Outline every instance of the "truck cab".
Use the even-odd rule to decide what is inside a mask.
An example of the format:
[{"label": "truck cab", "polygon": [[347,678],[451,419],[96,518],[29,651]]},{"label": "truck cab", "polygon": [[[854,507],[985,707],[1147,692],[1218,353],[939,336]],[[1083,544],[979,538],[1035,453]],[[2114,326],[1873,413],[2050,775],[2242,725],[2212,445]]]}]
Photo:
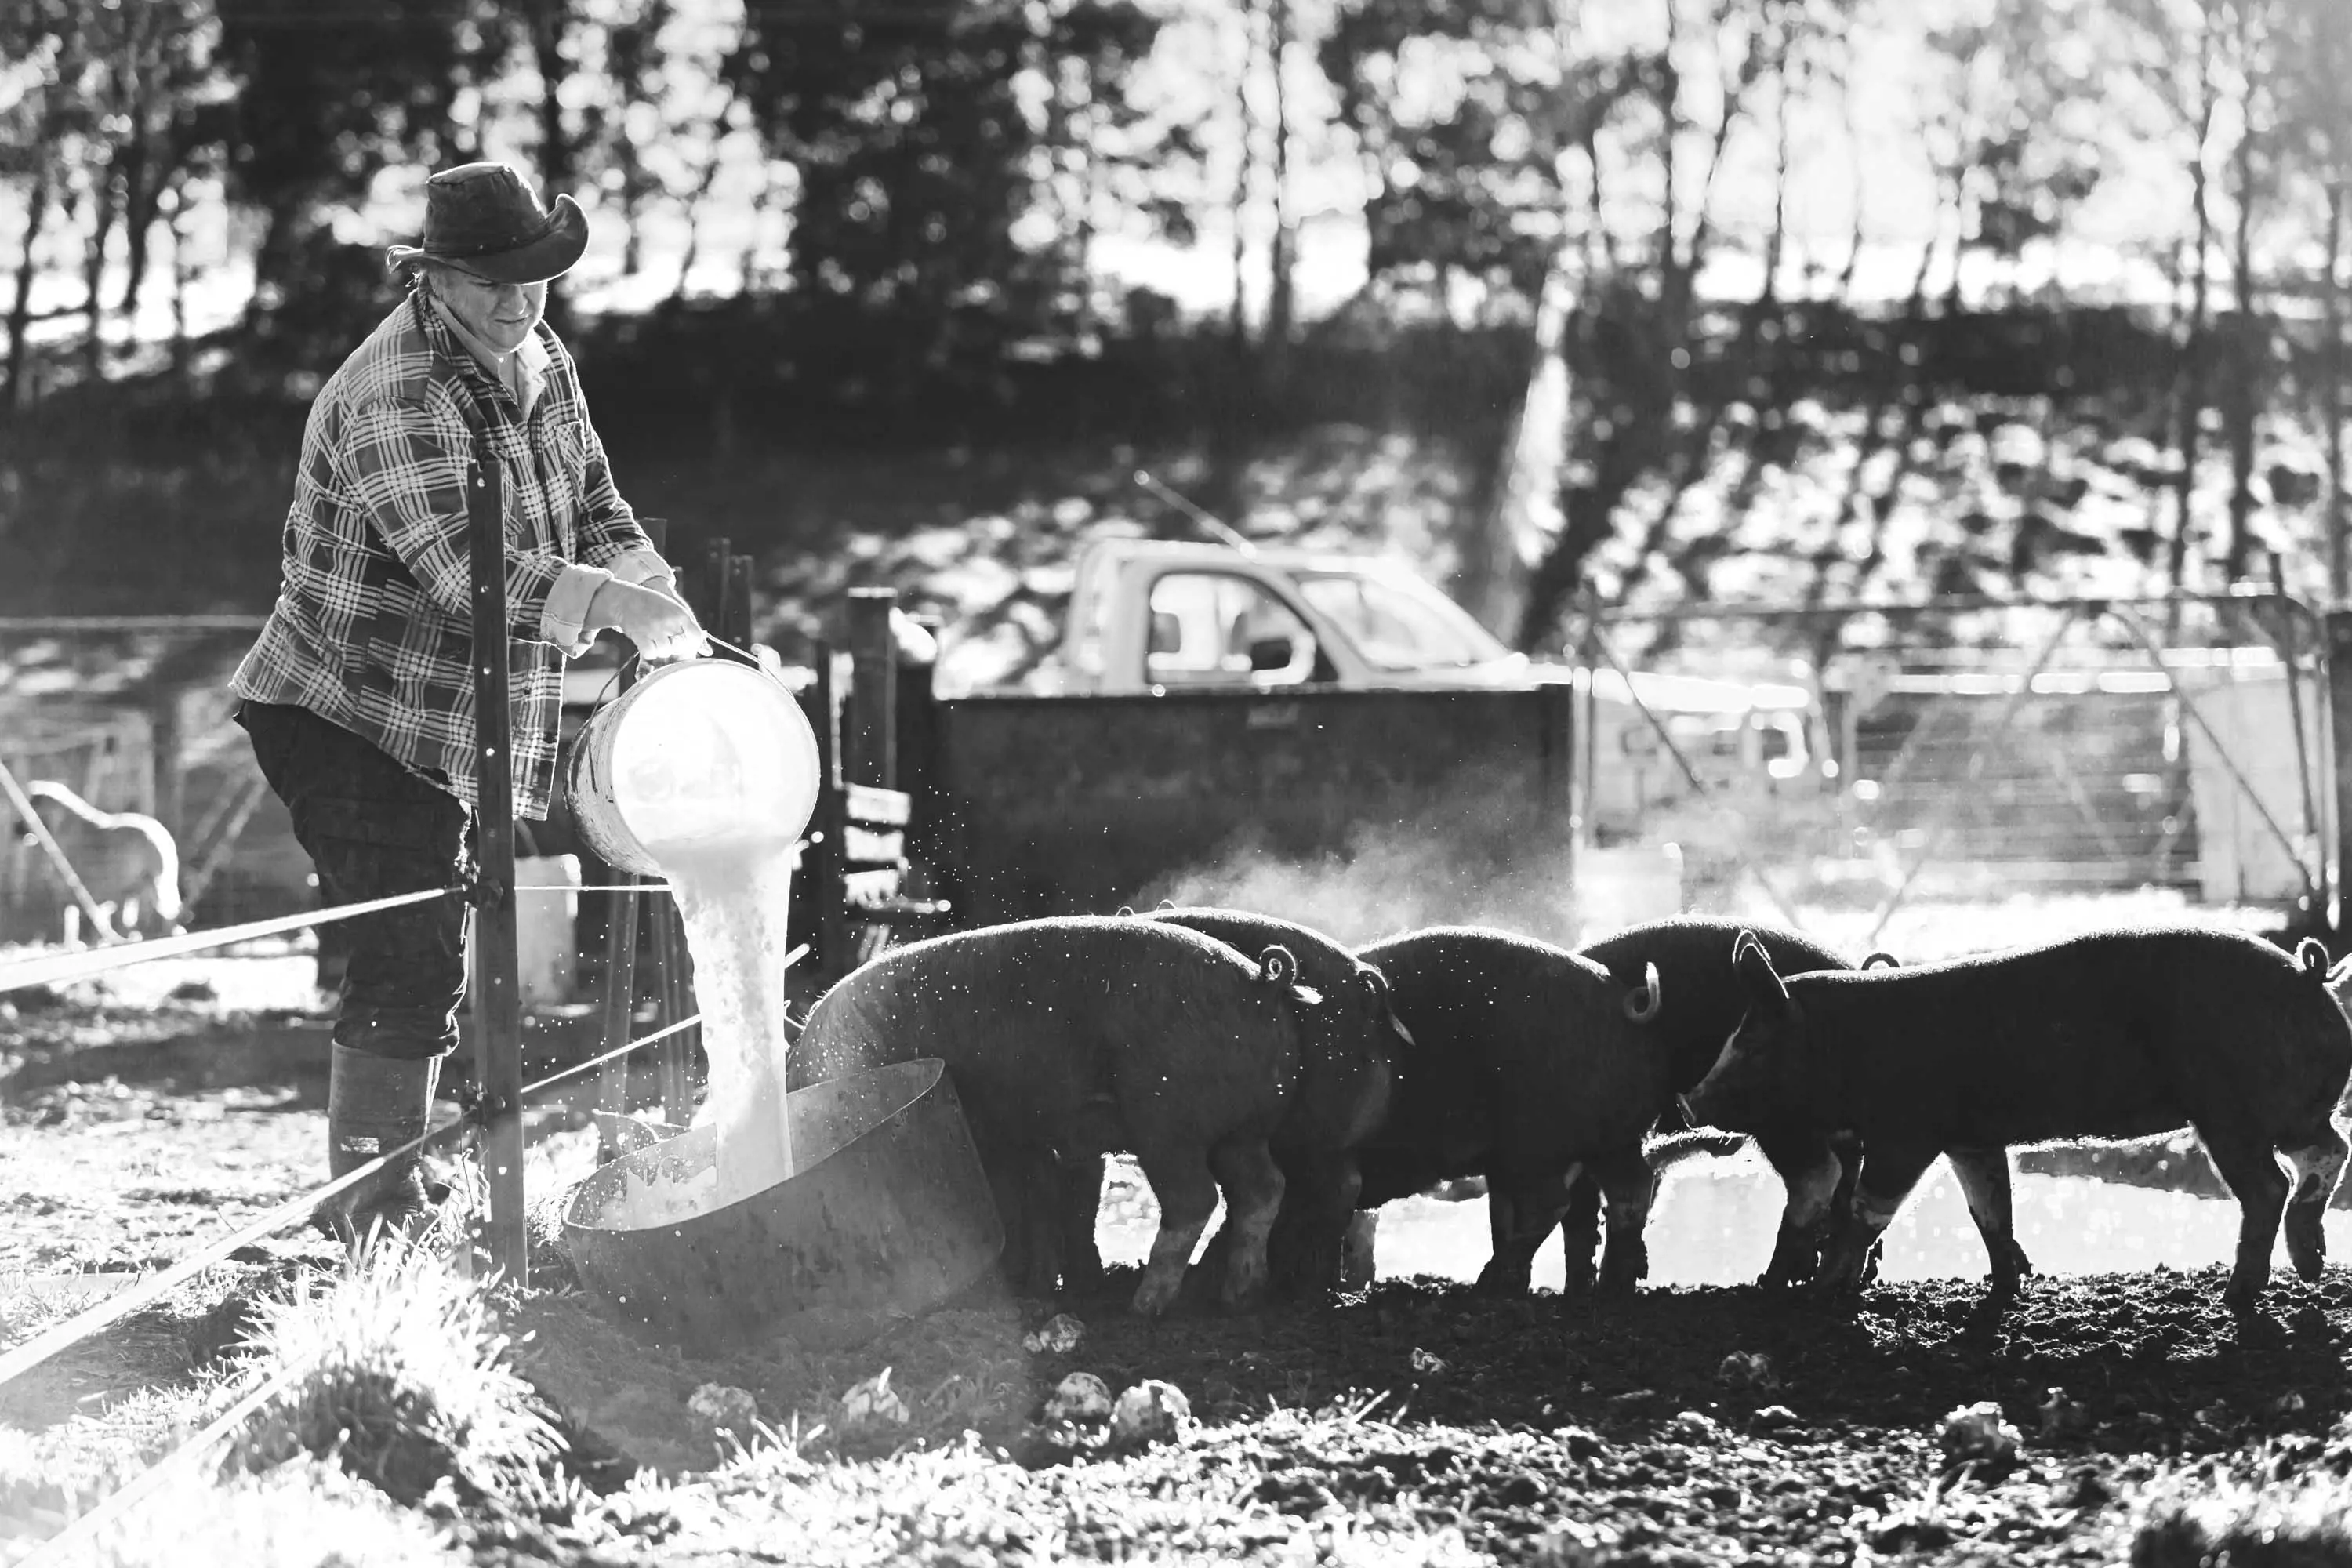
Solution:
[{"label": "truck cab", "polygon": [[1307,686],[1356,689],[1456,689],[1574,683],[1588,699],[1593,755],[1592,825],[1605,838],[1640,834],[1652,812],[1689,797],[1686,764],[1712,792],[1729,801],[1803,777],[1811,763],[1812,695],[1804,686],[1604,668],[1585,671],[1512,651],[1464,609],[1402,563],[1298,550],[1116,537],[1090,543],[1076,565],[1060,652],[1027,687],[1040,694],[1160,694],[1186,690],[1268,690]]},{"label": "truck cab", "polygon": [[1237,549],[1220,544],[1115,538],[1089,544],[1077,563],[1061,649],[1029,689],[1048,693],[1141,693],[1179,689],[1264,689],[1311,684],[1353,689],[1519,686],[1547,678],[1527,657],[1510,650],[1463,609],[1402,563],[1294,550]]}]

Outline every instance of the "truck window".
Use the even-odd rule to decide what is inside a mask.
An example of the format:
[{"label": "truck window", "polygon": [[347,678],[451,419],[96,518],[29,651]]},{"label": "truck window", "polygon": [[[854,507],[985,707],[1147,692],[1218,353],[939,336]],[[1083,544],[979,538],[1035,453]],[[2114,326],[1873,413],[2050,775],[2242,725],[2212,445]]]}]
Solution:
[{"label": "truck window", "polygon": [[1427,585],[1381,577],[1326,573],[1300,575],[1298,591],[1311,607],[1346,631],[1369,663],[1384,669],[1405,670],[1473,665],[1508,657],[1508,650],[1463,609]]},{"label": "truck window", "polygon": [[1159,576],[1151,586],[1146,675],[1151,683],[1168,685],[1275,685],[1307,681],[1315,668],[1317,648],[1311,631],[1289,606],[1256,583],[1234,574],[1171,572]]}]

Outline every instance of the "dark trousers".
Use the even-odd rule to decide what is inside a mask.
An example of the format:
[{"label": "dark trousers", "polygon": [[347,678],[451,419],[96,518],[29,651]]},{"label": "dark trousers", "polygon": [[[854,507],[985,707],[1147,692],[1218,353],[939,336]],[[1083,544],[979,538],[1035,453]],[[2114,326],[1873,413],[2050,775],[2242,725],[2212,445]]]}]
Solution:
[{"label": "dark trousers", "polygon": [[[291,815],[295,835],[314,863],[324,903],[331,908],[416,890],[457,888],[469,867],[469,812],[462,802],[404,767],[375,745],[299,706],[245,701],[235,715],[250,737],[261,772]],[[466,900],[455,894],[338,922],[348,958],[332,1037],[337,1044],[374,1056],[414,1060],[442,1057],[457,1044],[457,1012],[466,984]]]}]

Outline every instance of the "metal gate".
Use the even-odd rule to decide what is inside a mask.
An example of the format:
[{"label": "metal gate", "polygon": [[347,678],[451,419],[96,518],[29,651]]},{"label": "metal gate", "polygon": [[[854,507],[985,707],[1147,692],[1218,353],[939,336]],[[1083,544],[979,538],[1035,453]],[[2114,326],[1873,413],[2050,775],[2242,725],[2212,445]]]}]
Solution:
[{"label": "metal gate", "polygon": [[1857,603],[1588,612],[1581,637],[1577,819],[1588,865],[1604,873],[1615,856],[1678,861],[1683,908],[1738,913],[1877,945],[1899,912],[1933,905],[2005,905],[2021,897],[2162,890],[2177,902],[2233,907],[2250,920],[2325,916],[2336,831],[2323,622],[2307,605],[2273,594],[2021,602],[1959,596],[1906,605]]}]

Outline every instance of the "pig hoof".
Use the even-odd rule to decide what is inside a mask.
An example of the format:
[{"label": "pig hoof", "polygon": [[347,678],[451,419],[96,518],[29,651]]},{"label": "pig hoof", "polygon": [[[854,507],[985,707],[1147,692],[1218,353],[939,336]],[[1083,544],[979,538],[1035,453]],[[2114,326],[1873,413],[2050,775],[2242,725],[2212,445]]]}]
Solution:
[{"label": "pig hoof", "polygon": [[1265,1292],[1266,1281],[1261,1274],[1257,1277],[1228,1279],[1220,1292],[1219,1300],[1222,1307],[1228,1311],[1246,1310],[1256,1306]]},{"label": "pig hoof", "polygon": [[2299,1216],[2291,1216],[2286,1226],[2286,1246],[2290,1261],[2299,1277],[2307,1281],[2316,1281],[2323,1276],[2326,1258],[2325,1238],[2315,1218],[2308,1224],[2298,1223]]},{"label": "pig hoof", "polygon": [[1481,1272],[1473,1285],[1472,1293],[1475,1296],[1487,1299],[1521,1297],[1529,1294],[1532,1287],[1529,1272],[1507,1268],[1497,1268],[1491,1261]]},{"label": "pig hoof", "polygon": [[1148,1279],[1139,1286],[1131,1300],[1132,1309],[1137,1315],[1148,1318],[1157,1318],[1164,1315],[1174,1303],[1181,1289],[1181,1279],[1173,1282]]}]

